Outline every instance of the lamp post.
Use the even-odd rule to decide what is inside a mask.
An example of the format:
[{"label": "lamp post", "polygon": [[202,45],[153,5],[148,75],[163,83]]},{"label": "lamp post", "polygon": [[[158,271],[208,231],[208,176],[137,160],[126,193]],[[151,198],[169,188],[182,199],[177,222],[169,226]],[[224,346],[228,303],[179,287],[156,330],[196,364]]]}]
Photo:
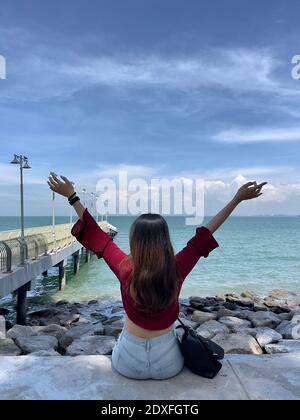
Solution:
[{"label": "lamp post", "polygon": [[[73,221],[73,206],[70,206],[70,225],[72,225]],[[73,182],[70,183],[73,185],[74,189],[75,187],[75,183]]]},{"label": "lamp post", "polygon": [[86,206],[86,195],[87,191],[84,187],[82,190],[82,192],[84,195],[84,201],[83,202],[85,208]]},{"label": "lamp post", "polygon": [[[23,178],[23,169],[31,169],[26,156],[20,155],[15,154],[11,164],[15,165],[19,165],[20,169],[20,190],[21,212],[21,264],[24,265],[27,257],[25,236],[24,227],[24,201]],[[29,291],[30,282],[20,287],[17,291],[17,324],[22,325],[26,325],[27,294],[28,289]]]},{"label": "lamp post", "polygon": [[[96,206],[95,203],[96,195],[93,191],[91,194],[91,214],[93,215],[94,212],[96,212]],[[96,213],[94,215],[96,219]]]},{"label": "lamp post", "polygon": [[15,165],[19,165],[20,169],[20,190],[21,212],[21,264],[23,265],[25,264],[26,256],[26,245],[25,241],[24,224],[24,199],[23,178],[23,170],[26,169],[31,169],[28,162],[28,158],[25,156],[21,155],[17,155],[15,154],[11,164]]}]

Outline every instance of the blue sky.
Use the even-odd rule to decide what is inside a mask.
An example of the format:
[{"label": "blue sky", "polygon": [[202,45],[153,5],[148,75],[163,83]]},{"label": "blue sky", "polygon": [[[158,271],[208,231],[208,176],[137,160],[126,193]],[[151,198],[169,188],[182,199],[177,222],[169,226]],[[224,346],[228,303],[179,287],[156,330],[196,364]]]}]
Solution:
[{"label": "blue sky", "polygon": [[[0,81],[0,215],[18,215],[18,170],[8,164],[13,153],[29,155],[32,169],[26,173],[26,214],[31,215],[50,215],[49,192],[44,182],[50,170],[70,176],[79,188],[86,187],[92,192],[99,177],[117,175],[118,167],[126,168],[131,176],[154,177],[204,177],[206,181],[206,214],[214,213],[229,197],[234,188],[245,180],[270,181],[266,194],[254,203],[243,204],[236,214],[300,214],[300,82],[291,77],[293,55],[300,54],[299,1],[188,0],[147,0],[32,1],[1,0],[0,31],[0,52],[7,60],[7,79]],[[69,214],[68,206],[60,199],[58,213]]]}]

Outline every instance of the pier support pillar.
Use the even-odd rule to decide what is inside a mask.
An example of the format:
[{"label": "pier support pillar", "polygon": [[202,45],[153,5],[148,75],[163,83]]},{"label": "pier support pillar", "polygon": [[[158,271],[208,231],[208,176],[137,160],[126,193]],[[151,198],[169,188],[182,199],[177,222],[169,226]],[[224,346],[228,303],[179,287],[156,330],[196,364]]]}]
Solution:
[{"label": "pier support pillar", "polygon": [[74,271],[74,275],[76,275],[79,270],[80,264],[80,256],[79,251],[73,254],[73,263]]},{"label": "pier support pillar", "polygon": [[16,323],[19,325],[26,325],[27,304],[27,292],[30,288],[30,282],[20,287],[17,291],[17,316]]},{"label": "pier support pillar", "polygon": [[66,261],[62,261],[58,264],[59,272],[59,291],[63,291],[66,286],[66,267],[67,263]]},{"label": "pier support pillar", "polygon": [[85,249],[85,261],[87,264],[90,260],[91,255],[89,250]]}]

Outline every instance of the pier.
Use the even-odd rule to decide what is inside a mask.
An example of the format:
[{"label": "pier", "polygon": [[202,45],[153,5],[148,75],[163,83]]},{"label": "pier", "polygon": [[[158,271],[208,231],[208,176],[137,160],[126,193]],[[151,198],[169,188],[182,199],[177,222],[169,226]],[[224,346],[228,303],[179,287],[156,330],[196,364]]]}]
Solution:
[{"label": "pier", "polygon": [[[61,225],[37,227],[25,229],[24,241],[21,238],[21,230],[4,231],[0,232],[0,299],[16,291],[17,295],[17,323],[23,326],[26,322],[26,306],[27,292],[33,289],[36,283],[37,277],[42,275],[46,276],[50,268],[54,267],[58,267],[58,284],[59,290],[63,290],[66,285],[66,268],[69,258],[72,257],[74,274],[77,273],[80,267],[80,253],[84,253],[84,261],[88,262],[90,258],[90,254],[71,234],[71,229],[72,225],[70,223]],[[117,234],[117,229],[106,221],[102,221],[97,224],[106,232],[113,237]],[[22,265],[22,253],[25,253],[25,263]]]}]

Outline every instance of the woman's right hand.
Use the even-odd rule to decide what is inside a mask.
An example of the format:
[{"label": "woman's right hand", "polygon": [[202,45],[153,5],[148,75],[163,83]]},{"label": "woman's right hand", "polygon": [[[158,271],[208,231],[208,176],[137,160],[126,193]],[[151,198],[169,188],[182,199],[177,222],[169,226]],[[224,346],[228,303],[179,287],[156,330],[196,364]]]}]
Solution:
[{"label": "woman's right hand", "polygon": [[262,191],[263,186],[267,184],[267,182],[264,182],[258,185],[256,181],[253,182],[249,182],[243,185],[237,192],[234,198],[239,203],[243,201],[253,199],[258,197],[262,195],[261,189]]},{"label": "woman's right hand", "polygon": [[51,172],[50,174],[47,182],[49,186],[52,191],[65,197],[68,198],[75,192],[74,185],[74,184],[65,177],[64,176],[60,176],[60,180],[57,175],[55,173]]}]

